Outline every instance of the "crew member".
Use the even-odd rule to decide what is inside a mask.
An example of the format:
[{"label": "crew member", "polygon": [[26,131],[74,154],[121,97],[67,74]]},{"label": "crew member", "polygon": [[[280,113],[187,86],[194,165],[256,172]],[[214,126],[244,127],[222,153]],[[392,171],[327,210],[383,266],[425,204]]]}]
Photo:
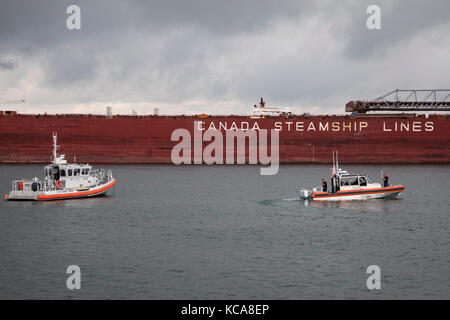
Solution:
[{"label": "crew member", "polygon": [[334,193],[338,191],[337,190],[336,184],[337,186],[336,179],[336,172],[333,170],[331,177],[331,185],[332,191],[330,192]]},{"label": "crew member", "polygon": [[326,180],[322,178],[322,190],[323,192],[327,192],[327,184]]},{"label": "crew member", "polygon": [[384,173],[383,181],[384,183],[384,187],[389,187],[389,181],[388,183],[389,178],[387,174],[388,173]]}]

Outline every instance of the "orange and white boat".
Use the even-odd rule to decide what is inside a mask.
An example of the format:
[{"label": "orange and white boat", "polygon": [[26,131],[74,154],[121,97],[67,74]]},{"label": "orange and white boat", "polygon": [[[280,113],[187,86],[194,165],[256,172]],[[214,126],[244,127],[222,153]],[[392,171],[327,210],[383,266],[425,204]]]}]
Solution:
[{"label": "orange and white boat", "polygon": [[58,200],[91,197],[104,195],[115,186],[116,181],[112,174],[111,170],[102,169],[92,170],[92,166],[88,164],[83,164],[69,163],[64,159],[65,155],[58,155],[57,136],[54,132],[53,137],[53,152],[52,163],[44,167],[45,179],[34,178],[30,180],[22,179],[12,181],[12,189],[10,193],[5,195],[3,199],[10,200],[36,200],[40,201],[47,200]]},{"label": "orange and white boat", "polygon": [[337,151],[336,153],[336,163],[334,160],[334,152],[333,155],[333,166],[331,180],[331,190],[323,190],[323,187],[317,187],[310,190],[306,189],[298,189],[301,200],[331,201],[358,200],[378,199],[395,198],[401,194],[405,189],[404,185],[383,186],[379,183],[374,182],[368,175],[360,174],[351,174],[339,168]]}]

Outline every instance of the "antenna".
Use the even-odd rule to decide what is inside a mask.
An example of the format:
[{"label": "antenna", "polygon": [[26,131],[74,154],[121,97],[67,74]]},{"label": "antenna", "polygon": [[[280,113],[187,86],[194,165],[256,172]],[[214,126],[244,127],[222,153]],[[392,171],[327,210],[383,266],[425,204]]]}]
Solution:
[{"label": "antenna", "polygon": [[333,162],[333,173],[336,173],[335,166],[335,161],[334,152],[336,151],[332,150]]},{"label": "antenna", "polygon": [[55,132],[51,133],[53,134],[53,163],[56,163],[57,155],[57,148],[58,150],[57,141],[57,133]]},{"label": "antenna", "polygon": [[337,171],[339,174],[339,169],[338,156],[338,152],[336,149],[336,163]]}]

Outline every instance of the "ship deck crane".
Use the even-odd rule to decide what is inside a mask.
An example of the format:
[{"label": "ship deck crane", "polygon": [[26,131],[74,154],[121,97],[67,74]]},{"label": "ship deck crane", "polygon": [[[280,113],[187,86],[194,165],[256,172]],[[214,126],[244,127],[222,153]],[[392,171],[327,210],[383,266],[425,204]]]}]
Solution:
[{"label": "ship deck crane", "polygon": [[345,111],[348,112],[365,113],[369,111],[450,111],[450,89],[420,90],[404,90],[396,89],[375,99],[368,101],[351,101],[346,104]]}]

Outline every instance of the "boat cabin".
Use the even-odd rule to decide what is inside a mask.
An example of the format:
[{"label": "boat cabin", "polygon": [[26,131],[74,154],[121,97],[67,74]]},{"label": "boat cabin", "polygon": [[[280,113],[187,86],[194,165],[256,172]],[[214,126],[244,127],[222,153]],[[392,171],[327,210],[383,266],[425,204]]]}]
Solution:
[{"label": "boat cabin", "polygon": [[81,188],[91,186],[95,179],[91,174],[92,165],[85,164],[49,164],[44,169],[45,177],[47,180],[56,181],[61,180],[61,187],[66,188]]},{"label": "boat cabin", "polygon": [[376,183],[367,175],[351,175],[346,173],[344,174],[339,174],[335,176],[334,181],[332,177],[332,186],[336,186],[337,191],[342,190],[352,190],[360,188],[375,188],[380,187],[380,183]]},{"label": "boat cabin", "polygon": [[341,176],[340,181],[340,186],[366,186],[370,184],[374,183],[371,178],[365,175],[348,175],[346,176]]}]

